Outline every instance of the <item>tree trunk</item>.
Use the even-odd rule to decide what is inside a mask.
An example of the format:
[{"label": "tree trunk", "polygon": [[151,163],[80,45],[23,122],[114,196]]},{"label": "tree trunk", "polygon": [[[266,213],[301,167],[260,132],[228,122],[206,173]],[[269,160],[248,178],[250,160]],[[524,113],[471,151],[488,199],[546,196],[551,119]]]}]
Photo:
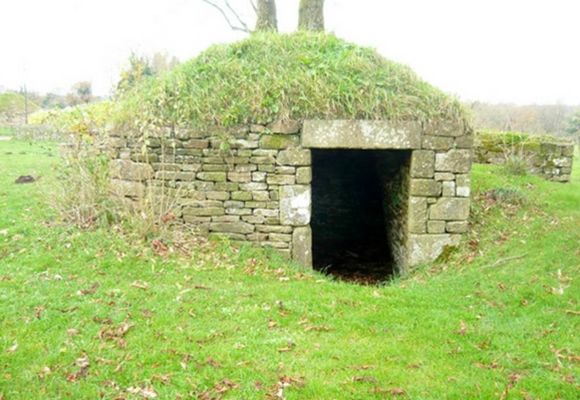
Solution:
[{"label": "tree trunk", "polygon": [[324,14],[323,10],[324,6],[324,0],[300,0],[299,13],[299,19],[298,28],[299,30],[320,31],[324,31]]},{"label": "tree trunk", "polygon": [[257,20],[255,28],[255,31],[277,31],[278,29],[277,25],[276,6],[275,0],[258,0],[256,10],[257,16]]}]

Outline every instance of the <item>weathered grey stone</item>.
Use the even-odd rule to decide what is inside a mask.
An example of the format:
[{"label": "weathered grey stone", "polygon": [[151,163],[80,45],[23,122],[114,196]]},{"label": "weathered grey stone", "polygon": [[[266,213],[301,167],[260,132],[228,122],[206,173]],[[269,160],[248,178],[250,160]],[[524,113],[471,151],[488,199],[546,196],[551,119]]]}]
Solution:
[{"label": "weathered grey stone", "polygon": [[446,226],[446,222],[444,221],[428,221],[427,224],[427,232],[430,233],[445,233]]},{"label": "weathered grey stone", "polygon": [[305,185],[288,185],[280,187],[280,220],[283,225],[291,225],[295,226],[306,225],[310,223],[311,211],[311,191],[309,186]]},{"label": "weathered grey stone", "polygon": [[428,150],[413,150],[411,157],[411,172],[410,170],[411,177],[418,178],[430,178],[434,176],[435,164],[435,152]]},{"label": "weathered grey stone", "polygon": [[437,136],[425,135],[422,140],[422,148],[430,150],[447,150],[452,149],[454,144],[454,139],[451,137],[441,136]]},{"label": "weathered grey stone", "polygon": [[444,121],[432,121],[424,125],[424,131],[425,135],[442,136],[448,136],[455,137],[462,136],[467,133],[465,125],[462,121],[451,121],[448,120]]},{"label": "weathered grey stone", "polygon": [[285,233],[287,234],[292,233],[293,229],[291,226],[286,226],[266,225],[257,225],[255,229],[259,232],[270,233]]},{"label": "weathered grey stone", "polygon": [[228,172],[227,177],[228,180],[234,182],[246,183],[252,181],[252,176],[251,172]]},{"label": "weathered grey stone", "polygon": [[446,231],[450,233],[464,233],[468,231],[468,226],[469,226],[467,221],[454,221],[450,222],[447,222],[446,227]]},{"label": "weathered grey stone", "polygon": [[257,182],[265,182],[266,180],[267,173],[266,172],[256,171],[257,172],[252,172],[252,181]]},{"label": "weathered grey stone", "polygon": [[219,223],[215,223],[211,222],[209,226],[209,230],[213,232],[228,233],[248,234],[254,232],[254,225],[245,222]]},{"label": "weathered grey stone", "polygon": [[264,134],[260,139],[260,147],[264,149],[285,149],[290,147],[294,147],[298,145],[300,140],[298,136],[290,135],[281,135],[277,134],[273,135],[268,135]]},{"label": "weathered grey stone", "polygon": [[197,178],[203,181],[224,182],[226,181],[226,173],[224,172],[201,172],[197,173]]},{"label": "weathered grey stone", "polygon": [[410,194],[413,196],[420,196],[433,197],[440,196],[442,188],[441,183],[432,179],[420,179],[412,178],[410,186]]},{"label": "weathered grey stone", "polygon": [[226,201],[223,203],[224,207],[229,208],[243,208],[245,203],[243,201],[239,201],[231,200],[230,201]]},{"label": "weathered grey stone", "polygon": [[416,149],[421,147],[422,128],[420,123],[414,122],[373,121],[365,120],[308,120],[304,122],[302,133],[302,146],[312,148],[339,148],[362,149]]},{"label": "weathered grey stone", "polygon": [[263,242],[268,240],[268,234],[262,233],[253,233],[246,236],[247,240],[257,242]]},{"label": "weathered grey stone", "polygon": [[288,149],[280,152],[277,159],[279,163],[283,165],[296,166],[309,166],[311,163],[311,154],[310,150],[306,149]]},{"label": "weathered grey stone", "polygon": [[455,147],[459,149],[471,149],[473,146],[474,138],[473,134],[466,134],[466,135],[458,137],[455,138]]},{"label": "weathered grey stone", "polygon": [[296,179],[294,175],[273,175],[269,174],[267,178],[267,182],[270,186],[270,184],[283,185],[292,185],[294,184]]},{"label": "weathered grey stone", "polygon": [[408,229],[410,233],[426,233],[427,211],[427,199],[423,197],[410,197],[409,201],[408,210]]},{"label": "weathered grey stone", "polygon": [[231,197],[232,200],[245,201],[253,200],[252,199],[252,194],[251,192],[241,191],[234,191],[236,192],[232,192]]},{"label": "weathered grey stone", "polygon": [[231,215],[241,216],[246,215],[252,215],[252,210],[248,208],[238,208],[234,207],[232,208],[226,208],[225,210],[226,214]]},{"label": "weathered grey stone", "polygon": [[292,258],[297,262],[302,265],[307,266],[312,266],[312,232],[309,226],[295,228],[292,237]]},{"label": "weathered grey stone", "polygon": [[127,160],[112,160],[110,163],[110,174],[111,178],[133,181],[145,181],[150,179],[154,176],[154,171],[151,165],[146,163],[137,163]]},{"label": "weathered grey stone", "polygon": [[230,196],[230,192],[220,191],[208,191],[206,194],[207,199],[210,200],[229,200]]},{"label": "weathered grey stone", "polygon": [[277,166],[275,169],[276,174],[289,175],[293,175],[296,173],[296,169],[295,167],[287,166]]},{"label": "weathered grey stone", "polygon": [[255,140],[235,139],[231,144],[233,148],[254,149],[259,147],[259,141]]},{"label": "weathered grey stone", "polygon": [[193,139],[183,142],[183,147],[185,148],[189,148],[204,149],[209,147],[209,142],[208,140],[198,139]]},{"label": "weathered grey stone", "polygon": [[458,174],[456,177],[456,195],[459,197],[470,197],[470,179],[469,175],[465,174]]},{"label": "weathered grey stone", "polygon": [[238,172],[250,172],[255,171],[259,168],[255,165],[247,164],[236,164],[234,168],[235,171]]},{"label": "weathered grey stone", "polygon": [[455,182],[453,181],[443,181],[442,184],[442,196],[447,197],[454,197],[456,194],[455,186]]},{"label": "weathered grey stone", "polygon": [[269,192],[264,190],[265,191],[252,191],[251,193],[254,201],[266,201],[270,200],[270,194]]},{"label": "weathered grey stone", "polygon": [[265,217],[270,217],[275,218],[279,217],[279,210],[269,209],[254,209],[253,211],[253,215]]},{"label": "weathered grey stone", "polygon": [[451,150],[445,153],[437,153],[435,159],[435,170],[439,172],[444,172],[465,173],[469,172],[471,165],[471,151],[467,150]]},{"label": "weathered grey stone", "polygon": [[111,183],[112,190],[115,195],[122,197],[129,197],[140,198],[144,196],[146,192],[146,187],[143,183],[134,181],[129,181],[113,179]]},{"label": "weathered grey stone", "polygon": [[288,242],[292,241],[292,235],[290,234],[274,233],[270,233],[269,235],[269,239],[270,241],[279,242]]},{"label": "weathered grey stone", "polygon": [[441,197],[443,198],[438,199],[436,203],[431,206],[429,212],[429,219],[434,220],[446,220],[450,221],[459,220],[465,220],[469,217],[470,203],[469,199],[465,198]]},{"label": "weathered grey stone", "polygon": [[214,190],[223,191],[235,191],[239,190],[240,184],[233,182],[218,182],[214,183]]},{"label": "weathered grey stone", "polygon": [[286,121],[277,121],[268,125],[267,129],[273,133],[280,134],[294,134],[299,133],[301,126],[300,121],[292,120]]},{"label": "weathered grey stone", "polygon": [[301,167],[296,169],[296,183],[299,184],[310,184],[312,180],[312,171],[311,167]]},{"label": "weathered grey stone", "polygon": [[451,181],[455,180],[455,174],[448,172],[435,172],[434,177],[435,180],[438,181]]},{"label": "weathered grey stone", "polygon": [[250,192],[267,190],[268,187],[266,183],[258,182],[249,182],[251,183],[246,183],[240,184],[240,189],[244,191],[248,191]]},{"label": "weathered grey stone", "polygon": [[408,266],[415,266],[424,263],[432,262],[434,260],[440,255],[446,246],[456,246],[460,243],[461,235],[449,234],[410,234],[408,241]]}]

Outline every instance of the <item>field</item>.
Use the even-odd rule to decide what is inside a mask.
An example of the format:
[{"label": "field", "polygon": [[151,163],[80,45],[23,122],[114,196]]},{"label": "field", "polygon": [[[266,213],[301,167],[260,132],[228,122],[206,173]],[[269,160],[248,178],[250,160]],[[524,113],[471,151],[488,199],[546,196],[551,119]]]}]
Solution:
[{"label": "field", "polygon": [[[0,140],[0,399],[189,399],[381,399],[386,398],[451,399],[572,399],[578,397],[580,349],[579,331],[580,213],[580,162],[577,158],[571,184],[549,183],[533,176],[513,177],[492,166],[473,166],[473,230],[460,249],[406,277],[382,286],[363,286],[338,282],[285,261],[275,254],[248,248],[235,249],[218,240],[198,247],[191,255],[157,255],[150,244],[108,228],[86,231],[59,224],[47,203],[47,195],[54,186],[59,158],[54,144]],[[34,184],[13,184],[20,174],[40,177]]]}]

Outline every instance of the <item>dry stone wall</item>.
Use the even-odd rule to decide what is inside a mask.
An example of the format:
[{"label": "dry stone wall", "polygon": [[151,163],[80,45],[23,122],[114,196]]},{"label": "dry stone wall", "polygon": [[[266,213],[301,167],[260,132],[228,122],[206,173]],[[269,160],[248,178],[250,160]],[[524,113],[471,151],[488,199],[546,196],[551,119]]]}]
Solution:
[{"label": "dry stone wall", "polygon": [[526,166],[528,171],[549,180],[561,182],[569,182],[571,177],[574,149],[574,141],[548,136],[529,136],[524,134],[500,133],[477,133],[474,145],[474,161],[478,163],[503,165],[511,157],[519,158]]},{"label": "dry stone wall", "polygon": [[309,234],[310,210],[311,155],[308,149],[299,148],[299,125],[294,123],[267,127],[255,125],[248,129],[233,132],[209,133],[181,130],[174,131],[170,129],[160,131],[143,140],[120,134],[111,137],[110,146],[115,151],[110,172],[118,195],[131,198],[143,196],[149,190],[153,190],[158,196],[162,194],[175,200],[174,212],[177,219],[200,235],[221,234],[235,241],[246,241],[279,249],[283,253],[291,257],[294,247],[294,258],[306,264],[310,264]]},{"label": "dry stone wall", "polygon": [[173,199],[176,220],[204,237],[213,234],[224,235],[235,241],[252,242],[258,245],[271,247],[305,265],[312,265],[311,198],[312,164],[311,148],[393,149],[409,151],[410,161],[400,175],[406,178],[400,185],[402,203],[392,212],[391,237],[395,237],[393,253],[400,271],[417,264],[434,260],[446,246],[457,245],[468,228],[472,134],[463,124],[427,125],[416,123],[395,124],[387,121],[307,121],[303,124],[292,121],[267,125],[253,125],[232,131],[199,131],[167,128],[149,132],[146,138],[120,133],[111,135],[108,146],[112,151],[111,175],[118,195],[131,199],[139,198],[150,192]]}]

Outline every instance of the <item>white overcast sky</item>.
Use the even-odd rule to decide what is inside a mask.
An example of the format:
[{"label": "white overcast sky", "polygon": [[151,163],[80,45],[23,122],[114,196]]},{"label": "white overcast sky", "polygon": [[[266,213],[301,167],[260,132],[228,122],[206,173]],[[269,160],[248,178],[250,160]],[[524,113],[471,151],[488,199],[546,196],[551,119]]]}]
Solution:
[{"label": "white overcast sky", "polygon": [[[462,99],[495,102],[580,104],[580,0],[326,0],[325,14],[327,30],[350,41],[377,48],[385,57],[410,65],[420,76],[447,92],[458,95]],[[85,80],[92,81],[95,94],[104,95],[109,93],[131,51],[149,55],[158,51],[174,55],[183,61],[193,57],[212,43],[232,41],[243,38],[244,34],[231,31],[218,13],[199,0],[0,0],[0,88],[17,89],[25,83],[32,90],[42,92],[55,91],[64,94],[74,82]],[[298,0],[277,0],[279,25],[282,31],[293,31],[297,23]],[[253,16],[246,0],[229,0],[249,20]]]}]

